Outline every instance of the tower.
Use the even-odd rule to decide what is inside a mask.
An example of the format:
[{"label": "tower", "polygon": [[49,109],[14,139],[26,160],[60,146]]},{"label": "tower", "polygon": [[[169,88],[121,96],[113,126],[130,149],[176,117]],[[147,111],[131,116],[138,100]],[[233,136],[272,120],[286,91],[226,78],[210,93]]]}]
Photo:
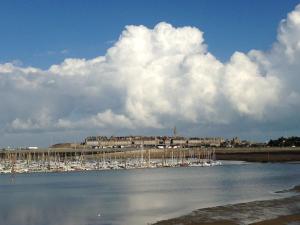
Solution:
[{"label": "tower", "polygon": [[173,136],[176,137],[177,135],[177,131],[176,126],[174,126],[173,131]]}]

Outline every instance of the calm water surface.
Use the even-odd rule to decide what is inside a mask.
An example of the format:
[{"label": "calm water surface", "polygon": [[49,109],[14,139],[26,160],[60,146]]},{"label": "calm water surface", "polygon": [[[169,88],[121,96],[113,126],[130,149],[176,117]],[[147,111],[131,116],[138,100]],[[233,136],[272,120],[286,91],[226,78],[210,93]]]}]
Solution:
[{"label": "calm water surface", "polygon": [[238,164],[234,163],[216,167],[206,168],[170,168],[83,172],[70,173],[28,174],[17,175],[13,183],[10,175],[0,175],[0,224],[11,225],[74,225],[121,224],[130,225],[151,223],[158,220],[170,218],[188,213],[195,209],[240,202],[281,197],[273,192],[275,191],[289,188],[300,183],[300,164]]}]

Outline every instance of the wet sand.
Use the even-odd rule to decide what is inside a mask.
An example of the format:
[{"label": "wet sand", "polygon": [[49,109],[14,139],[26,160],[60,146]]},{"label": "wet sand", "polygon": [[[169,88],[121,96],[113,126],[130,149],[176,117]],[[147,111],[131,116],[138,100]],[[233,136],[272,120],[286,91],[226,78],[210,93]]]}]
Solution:
[{"label": "wet sand", "polygon": [[300,224],[300,214],[296,214],[294,215],[280,216],[274,219],[268,220],[263,221],[255,223],[252,223],[252,225],[283,225],[287,224],[292,225]]},{"label": "wet sand", "polygon": [[157,222],[156,225],[220,225],[239,225],[243,224],[260,225],[300,225],[300,186],[297,186],[290,190],[279,192],[290,192],[295,194],[289,197],[277,199],[258,201],[228,205],[201,209],[195,211],[187,215],[172,219]]}]

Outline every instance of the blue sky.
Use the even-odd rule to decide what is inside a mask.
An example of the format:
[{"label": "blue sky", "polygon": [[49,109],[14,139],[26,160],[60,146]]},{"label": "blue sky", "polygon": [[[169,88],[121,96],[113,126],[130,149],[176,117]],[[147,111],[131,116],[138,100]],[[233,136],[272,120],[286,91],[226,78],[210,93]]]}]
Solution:
[{"label": "blue sky", "polygon": [[180,136],[222,136],[226,138],[237,136],[246,139],[263,141],[285,135],[300,135],[300,75],[300,5],[298,0],[240,0],[180,1],[176,0],[144,1],[70,1],[54,0],[25,1],[1,0],[0,5],[0,96],[1,100],[0,115],[0,146],[15,145],[33,145],[46,146],[52,143],[68,141],[80,141],[90,135],[170,135],[175,124]]},{"label": "blue sky", "polygon": [[276,1],[268,0],[247,0],[240,1],[236,0],[222,1],[213,0],[191,1],[166,0],[158,1],[82,1],[78,0],[74,1],[53,0],[49,1],[27,1],[1,0],[0,5],[0,25],[1,29],[0,42],[0,63],[12,61],[20,61],[25,66],[33,66],[45,69],[54,64],[60,63],[66,57],[85,58],[91,58],[105,54],[106,49],[112,46],[112,42],[116,41],[126,25],[144,25],[150,28],[162,21],[170,23],[174,26],[194,26],[204,31],[204,38],[209,47],[209,51],[222,61],[227,61],[235,50],[246,52],[252,49],[258,49],[265,50],[270,48],[276,37],[278,22],[300,2],[293,0],[280,0]]}]

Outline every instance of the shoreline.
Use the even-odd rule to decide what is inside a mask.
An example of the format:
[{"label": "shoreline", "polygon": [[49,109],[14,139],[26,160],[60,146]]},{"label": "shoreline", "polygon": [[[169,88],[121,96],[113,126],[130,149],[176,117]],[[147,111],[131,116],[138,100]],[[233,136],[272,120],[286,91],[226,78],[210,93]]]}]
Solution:
[{"label": "shoreline", "polygon": [[220,147],[216,148],[209,147],[207,148],[165,148],[167,149],[147,148],[143,149],[135,148],[88,149],[82,148],[75,149],[69,148],[50,148],[31,150],[0,150],[0,163],[4,160],[14,160],[23,159],[32,161],[36,160],[40,161],[45,159],[54,161],[55,159],[64,160],[64,159],[71,160],[75,158],[79,159],[92,159],[97,160],[105,158],[109,158],[113,159],[115,158],[124,160],[141,156],[142,151],[144,154],[144,158],[150,156],[151,158],[162,159],[180,158],[180,159],[189,157],[191,154],[198,158],[202,158],[206,156],[208,152],[213,152],[216,160],[228,160],[252,162],[300,162],[300,147],[264,147],[234,148],[224,148]]},{"label": "shoreline", "polygon": [[9,164],[6,169],[0,168],[0,174],[8,174],[12,175],[19,174],[42,173],[64,173],[86,171],[97,171],[120,170],[125,170],[148,169],[167,168],[190,167],[209,167],[218,166],[222,165],[220,161],[210,160],[204,160],[200,161],[196,160],[185,160],[181,162],[168,161],[162,162],[159,160],[145,161],[128,161],[124,162],[120,161],[109,161],[102,163],[90,161],[83,164],[76,162],[70,162],[66,164],[63,162],[52,162],[51,167],[50,164],[44,165],[36,163],[29,166],[24,162],[16,162],[12,165]]},{"label": "shoreline", "polygon": [[[247,163],[267,163],[265,162],[256,161],[224,160],[215,160],[207,161],[205,160],[201,162],[190,162],[175,164],[168,163],[164,165],[160,163],[158,159],[155,161],[151,161],[151,165],[148,165],[146,161],[144,161],[144,165],[137,164],[133,166],[127,166],[122,165],[117,167],[113,166],[99,167],[98,169],[92,162],[91,164],[87,163],[83,166],[79,167],[78,163],[75,168],[63,168],[64,164],[62,162],[60,166],[52,165],[50,170],[45,168],[37,168],[39,167],[28,169],[20,168],[18,169],[14,168],[14,172],[11,171],[11,169],[4,171],[0,168],[0,175],[11,175],[13,176],[19,174],[45,173],[70,173],[79,172],[102,171],[126,170],[152,169],[167,168],[202,167],[206,167],[223,166],[228,165],[227,162],[234,162]],[[300,161],[286,161],[280,162],[268,162],[271,163],[283,163],[300,164]],[[276,193],[282,193],[280,190]]]},{"label": "shoreline", "polygon": [[226,148],[207,148],[203,149],[199,148],[182,148],[180,149],[129,149],[117,150],[113,149],[109,150],[97,149],[96,150],[90,149],[51,149],[37,150],[19,151],[15,150],[11,151],[0,152],[0,174],[5,174],[43,172],[60,172],[83,171],[95,170],[126,169],[151,168],[173,167],[206,166],[220,165],[217,162],[224,161],[235,161],[265,163],[300,163],[300,148],[234,148],[230,149]]},{"label": "shoreline", "polygon": [[300,184],[291,189],[279,191],[275,193],[292,193],[295,195],[276,199],[254,201],[243,203],[232,204],[207,208],[198,209],[186,215],[180,216],[175,218],[159,221],[152,225],[194,225],[198,224],[205,225],[216,225],[220,224],[227,225],[238,225],[242,224],[261,225],[269,225],[300,224]]},{"label": "shoreline", "polygon": [[263,163],[272,162],[295,162],[300,161],[300,150],[291,148],[287,149],[283,149],[279,148],[276,149],[272,148],[264,148],[260,149],[249,149],[248,151],[243,149],[234,149],[230,150],[218,149],[216,151],[216,159],[219,160],[237,160],[249,162],[259,162]]}]

